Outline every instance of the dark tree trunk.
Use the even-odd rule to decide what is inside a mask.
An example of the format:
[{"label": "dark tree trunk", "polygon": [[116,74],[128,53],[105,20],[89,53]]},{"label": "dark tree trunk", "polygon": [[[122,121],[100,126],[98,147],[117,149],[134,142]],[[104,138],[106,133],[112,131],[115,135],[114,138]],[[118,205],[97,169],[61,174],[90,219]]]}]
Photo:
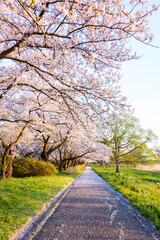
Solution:
[{"label": "dark tree trunk", "polygon": [[67,164],[67,169],[70,165],[70,161],[68,159]]},{"label": "dark tree trunk", "polygon": [[24,126],[16,140],[8,145],[7,144],[2,158],[2,177],[3,179],[8,178],[8,179],[11,178],[13,169],[12,167],[13,161],[12,151],[12,147],[16,145],[22,136],[24,132],[28,125],[28,124],[27,122],[25,126]]},{"label": "dark tree trunk", "polygon": [[116,173],[120,173],[120,165],[119,156],[117,156],[116,159]]},{"label": "dark tree trunk", "polygon": [[43,150],[40,156],[41,156],[41,159],[47,162],[48,162],[49,158],[49,157],[52,153],[53,152],[60,147],[67,141],[69,132],[68,130],[67,136],[63,139],[61,139],[61,141],[58,145],[53,147],[52,145],[48,150],[49,141],[51,136],[49,134],[47,138],[45,138],[44,134],[43,136],[43,141],[44,143]]},{"label": "dark tree trunk", "polygon": [[12,163],[13,165],[13,159],[11,147],[12,147],[11,144],[5,149],[2,159],[2,168],[1,170],[2,174],[2,178],[4,179],[8,178],[7,179],[11,178],[13,170]]},{"label": "dark tree trunk", "polygon": [[49,155],[47,153],[49,140],[50,138],[50,136],[49,136],[45,139],[44,135],[43,137],[43,140],[44,144],[42,153],[41,154],[41,159],[47,162],[48,162]]},{"label": "dark tree trunk", "polygon": [[62,172],[63,166],[63,162],[64,161],[60,160],[59,171]]},{"label": "dark tree trunk", "polygon": [[1,163],[2,171],[2,178],[5,179],[6,178],[7,166],[7,156],[6,149],[2,158],[2,165]]},{"label": "dark tree trunk", "polygon": [[59,171],[62,172],[63,166],[63,162],[62,155],[60,149],[57,150],[59,150],[60,160],[59,167]]},{"label": "dark tree trunk", "polygon": [[66,168],[66,164],[64,164],[63,167],[64,171]]},{"label": "dark tree trunk", "polygon": [[41,159],[45,161],[46,162],[48,162],[48,156],[46,152],[44,150],[41,154]]}]

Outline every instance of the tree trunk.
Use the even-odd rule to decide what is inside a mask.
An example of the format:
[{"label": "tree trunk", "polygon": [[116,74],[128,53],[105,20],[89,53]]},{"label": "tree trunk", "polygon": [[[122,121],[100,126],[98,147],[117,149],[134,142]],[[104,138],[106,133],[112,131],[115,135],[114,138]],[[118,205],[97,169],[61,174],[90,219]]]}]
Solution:
[{"label": "tree trunk", "polygon": [[12,166],[13,161],[12,152],[12,147],[16,145],[22,136],[24,132],[28,125],[28,123],[26,123],[26,124],[22,129],[16,140],[8,145],[5,150],[2,158],[2,179],[8,178],[7,179],[11,178],[13,169]]},{"label": "tree trunk", "polygon": [[59,167],[59,171],[62,172],[63,166],[63,159],[62,158],[60,149],[57,150],[59,150],[60,160]]},{"label": "tree trunk", "polygon": [[44,135],[43,138],[43,140],[44,144],[42,153],[41,154],[41,159],[47,162],[48,162],[48,157],[49,157],[47,153],[49,140],[50,138],[50,136],[49,136],[45,139]]},{"label": "tree trunk", "polygon": [[41,154],[41,159],[45,161],[46,162],[48,162],[48,156],[46,151],[44,150]]},{"label": "tree trunk", "polygon": [[4,179],[8,178],[7,179],[11,178],[13,170],[12,164],[13,162],[13,158],[11,149],[11,145],[9,145],[6,149],[3,155],[2,160],[2,178]]},{"label": "tree trunk", "polygon": [[7,179],[10,179],[12,177],[13,169],[13,156],[11,155],[7,156],[10,158],[8,164],[8,170],[6,178],[7,176]]},{"label": "tree trunk", "polygon": [[59,171],[62,172],[63,167],[63,163],[62,159],[60,160]]},{"label": "tree trunk", "polygon": [[114,155],[116,162],[116,173],[120,173],[120,167],[119,154],[119,147],[117,141],[115,144],[115,150]]},{"label": "tree trunk", "polygon": [[5,150],[3,157],[2,158],[2,166],[1,164],[2,172],[2,178],[5,179],[6,178],[7,164],[7,155]]},{"label": "tree trunk", "polygon": [[70,160],[68,160],[67,163],[67,169],[70,165]]},{"label": "tree trunk", "polygon": [[117,156],[116,159],[116,173],[120,173],[120,165],[119,156]]},{"label": "tree trunk", "polygon": [[64,171],[66,168],[66,164],[64,164],[63,167]]}]

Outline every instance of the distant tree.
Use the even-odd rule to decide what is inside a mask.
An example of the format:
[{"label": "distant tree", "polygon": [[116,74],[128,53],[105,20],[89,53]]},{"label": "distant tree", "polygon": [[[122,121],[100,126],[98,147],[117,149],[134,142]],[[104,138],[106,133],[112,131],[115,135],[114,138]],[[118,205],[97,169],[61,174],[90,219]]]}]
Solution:
[{"label": "distant tree", "polygon": [[102,143],[103,143],[111,147],[112,151],[112,157],[111,155],[112,160],[116,163],[116,172],[120,172],[120,163],[125,161],[129,161],[124,158],[127,156],[131,156],[130,161],[133,157],[135,161],[135,159],[136,155],[142,159],[140,160],[143,160],[145,156],[142,154],[145,152],[143,152],[146,147],[146,143],[150,142],[155,139],[156,139],[156,135],[150,130],[146,130],[142,129],[137,118],[133,117],[129,118],[131,119],[124,119],[118,116],[115,116],[112,124],[108,129],[108,136],[110,133],[110,137],[103,139]]},{"label": "distant tree", "polygon": [[156,148],[155,146],[153,150],[156,155],[157,159],[157,162],[160,162],[160,146],[156,146]]},{"label": "distant tree", "polygon": [[60,134],[59,138],[59,142],[63,144],[55,145],[57,146],[55,150],[51,153],[50,158],[55,161],[58,166],[60,172],[64,168],[73,165],[75,165],[77,161],[82,161],[95,160],[95,161],[100,159],[105,160],[106,160],[110,150],[106,145],[101,144],[96,140],[101,137],[98,134],[94,133],[96,135],[91,137],[90,134],[91,134],[90,129],[84,130],[83,127],[76,125],[74,129],[73,127],[66,136],[66,137],[61,134]]},{"label": "distant tree", "polygon": [[121,157],[120,162],[120,163],[133,164],[133,165],[149,163],[157,161],[157,156],[152,149],[151,149],[146,145],[148,144],[144,144],[142,145],[138,148],[130,153]]},{"label": "distant tree", "polygon": [[59,140],[59,141],[52,143],[52,144],[49,148],[48,146],[50,142],[49,143],[51,136],[52,135],[47,135],[46,137],[43,135],[42,134],[43,139],[44,147],[43,145],[43,150],[41,154],[42,161],[43,160],[47,162],[48,162],[49,158],[49,157],[53,152],[64,144],[65,144],[65,141],[66,143],[68,137],[69,131],[68,131],[66,136],[63,139],[62,135],[60,139]]}]

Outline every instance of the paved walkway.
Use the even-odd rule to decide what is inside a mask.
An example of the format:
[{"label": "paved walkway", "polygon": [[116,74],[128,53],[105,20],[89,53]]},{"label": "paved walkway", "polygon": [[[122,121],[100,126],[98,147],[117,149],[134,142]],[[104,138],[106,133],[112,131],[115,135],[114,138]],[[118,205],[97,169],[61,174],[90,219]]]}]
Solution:
[{"label": "paved walkway", "polygon": [[87,167],[84,172],[68,192],[56,209],[33,239],[34,240],[99,240],[103,239],[114,240],[147,240],[160,239],[160,237],[156,236],[154,232],[155,230],[149,222],[144,219],[129,205],[127,201],[110,186],[106,183],[89,167]]}]

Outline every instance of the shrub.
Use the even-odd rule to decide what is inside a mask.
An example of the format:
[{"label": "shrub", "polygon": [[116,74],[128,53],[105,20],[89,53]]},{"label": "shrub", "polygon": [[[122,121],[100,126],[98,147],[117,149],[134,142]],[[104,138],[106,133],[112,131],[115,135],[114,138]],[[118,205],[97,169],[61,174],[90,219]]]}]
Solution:
[{"label": "shrub", "polygon": [[45,162],[41,160],[37,160],[33,158],[18,158],[14,160],[13,165],[13,176],[16,177],[22,177],[39,176],[43,176],[52,175],[57,173],[57,169],[56,168],[53,164]]},{"label": "shrub", "polygon": [[76,173],[76,168],[74,167],[70,167],[66,169],[66,173],[69,175]]},{"label": "shrub", "polygon": [[83,165],[77,165],[74,167],[70,167],[66,169],[66,173],[69,175],[74,174],[76,172],[80,173],[84,168],[85,168],[86,164],[81,164]]},{"label": "shrub", "polygon": [[75,166],[76,172],[78,172],[82,171],[82,170],[85,166],[85,164],[81,164],[83,165],[79,165]]}]

